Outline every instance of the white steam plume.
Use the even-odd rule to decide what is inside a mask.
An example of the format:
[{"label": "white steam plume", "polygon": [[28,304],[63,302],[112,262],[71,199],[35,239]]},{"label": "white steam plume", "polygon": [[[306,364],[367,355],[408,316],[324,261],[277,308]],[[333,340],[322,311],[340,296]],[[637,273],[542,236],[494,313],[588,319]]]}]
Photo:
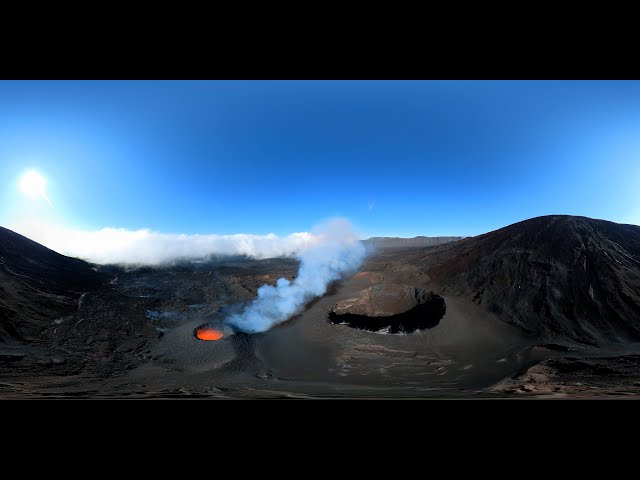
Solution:
[{"label": "white steam plume", "polygon": [[201,259],[211,255],[245,255],[256,258],[270,258],[294,255],[318,243],[319,239],[308,232],[294,233],[285,237],[279,237],[273,234],[263,235],[238,234],[230,235],[200,235],[164,234],[143,229],[135,231],[117,228],[106,228],[96,231],[85,231],[38,223],[30,223],[21,225],[10,225],[9,228],[53,250],[65,255],[80,258],[93,263],[102,264],[143,265],[155,266],[183,260]]},{"label": "white steam plume", "polygon": [[264,285],[258,288],[257,297],[239,313],[227,318],[226,322],[244,332],[262,332],[281,322],[285,321],[301,311],[306,303],[315,298],[325,294],[329,283],[340,278],[344,273],[357,270],[365,256],[365,247],[359,240],[348,221],[341,219],[335,219],[318,228],[314,235],[319,241],[313,246],[301,252],[298,256],[301,262],[297,277],[291,282],[284,278],[278,280],[276,286]]}]

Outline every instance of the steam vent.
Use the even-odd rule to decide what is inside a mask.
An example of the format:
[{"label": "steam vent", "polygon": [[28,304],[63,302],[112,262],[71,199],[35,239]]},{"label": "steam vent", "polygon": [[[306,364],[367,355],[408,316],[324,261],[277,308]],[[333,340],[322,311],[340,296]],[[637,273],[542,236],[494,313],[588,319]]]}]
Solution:
[{"label": "steam vent", "polygon": [[372,331],[386,331],[390,333],[412,332],[418,329],[432,328],[437,325],[446,312],[446,305],[444,299],[434,292],[408,285],[384,283],[370,287],[359,292],[356,297],[347,299],[337,303],[329,314],[330,321],[335,324],[345,324],[351,327]]}]

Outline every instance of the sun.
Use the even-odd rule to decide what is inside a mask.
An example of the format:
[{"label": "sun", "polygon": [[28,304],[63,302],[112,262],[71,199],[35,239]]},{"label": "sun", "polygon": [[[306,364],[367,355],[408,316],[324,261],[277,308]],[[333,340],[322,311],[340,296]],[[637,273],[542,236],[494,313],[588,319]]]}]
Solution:
[{"label": "sun", "polygon": [[47,181],[39,172],[31,170],[23,174],[19,181],[19,188],[25,195],[31,198],[42,198],[51,204],[46,192],[46,187]]}]

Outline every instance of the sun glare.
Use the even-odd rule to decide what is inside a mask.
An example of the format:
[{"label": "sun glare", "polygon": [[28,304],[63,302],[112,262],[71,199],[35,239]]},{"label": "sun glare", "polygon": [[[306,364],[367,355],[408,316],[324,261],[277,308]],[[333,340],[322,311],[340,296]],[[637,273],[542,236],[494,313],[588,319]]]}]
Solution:
[{"label": "sun glare", "polygon": [[21,191],[27,196],[31,198],[42,198],[49,203],[51,203],[46,194],[46,179],[39,173],[35,171],[28,171],[20,178],[19,185]]}]

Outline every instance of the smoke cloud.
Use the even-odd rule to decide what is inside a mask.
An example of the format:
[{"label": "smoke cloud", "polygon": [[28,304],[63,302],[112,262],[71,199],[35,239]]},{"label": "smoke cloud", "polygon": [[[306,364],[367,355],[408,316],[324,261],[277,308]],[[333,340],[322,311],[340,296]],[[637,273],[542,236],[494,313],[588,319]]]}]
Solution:
[{"label": "smoke cloud", "polygon": [[211,255],[244,255],[259,259],[292,256],[317,244],[321,239],[307,232],[295,233],[281,238],[273,234],[263,235],[238,234],[230,235],[199,235],[165,234],[144,229],[135,231],[118,228],[106,228],[95,231],[76,230],[52,225],[30,223],[23,225],[11,225],[9,228],[53,250],[65,255],[80,258],[96,264],[115,264],[137,266],[155,266],[174,263],[178,261],[201,259]]},{"label": "smoke cloud", "polygon": [[281,277],[275,286],[263,285],[258,290],[256,299],[245,307],[240,313],[229,316],[226,321],[239,330],[250,333],[266,331],[276,324],[283,322],[300,312],[309,301],[325,294],[328,286],[331,282],[339,279],[346,273],[357,270],[365,256],[365,247],[359,240],[350,223],[343,219],[335,219],[316,229],[313,233],[316,243],[298,254],[301,263],[297,277],[291,282]]}]

